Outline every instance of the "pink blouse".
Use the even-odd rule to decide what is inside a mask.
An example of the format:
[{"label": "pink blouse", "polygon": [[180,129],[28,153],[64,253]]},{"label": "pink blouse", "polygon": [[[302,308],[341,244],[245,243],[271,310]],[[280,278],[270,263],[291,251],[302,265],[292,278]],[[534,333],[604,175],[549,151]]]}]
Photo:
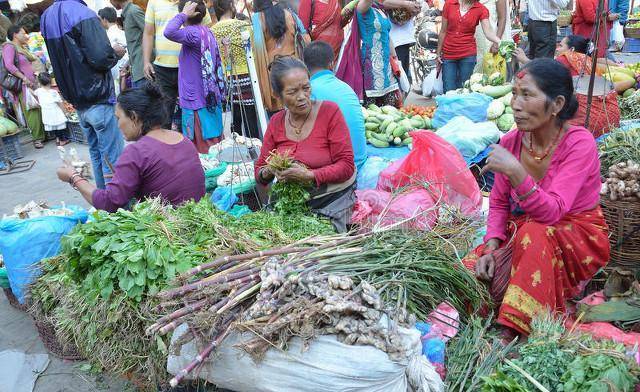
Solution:
[{"label": "pink blouse", "polygon": [[[512,211],[518,207],[536,222],[547,225],[553,225],[567,214],[579,213],[595,208],[599,202],[599,192],[601,188],[600,165],[596,143],[591,133],[582,126],[572,126],[565,134],[554,152],[548,168],[543,178],[536,182],[529,174],[519,187],[513,188],[507,176],[496,172],[494,184],[490,197],[490,207],[485,241],[494,238],[506,240],[506,225]],[[509,151],[519,160],[522,144],[522,133],[514,129],[501,138],[500,145]],[[518,196],[526,195],[535,185],[539,186],[537,190],[523,201],[519,201]]]}]

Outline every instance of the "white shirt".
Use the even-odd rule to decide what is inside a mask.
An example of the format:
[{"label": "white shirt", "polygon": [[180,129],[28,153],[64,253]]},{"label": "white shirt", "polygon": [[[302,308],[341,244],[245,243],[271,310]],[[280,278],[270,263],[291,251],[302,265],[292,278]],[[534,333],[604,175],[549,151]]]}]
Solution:
[{"label": "white shirt", "polygon": [[107,35],[110,42],[112,46],[118,44],[124,48],[128,47],[127,46],[126,39],[124,31],[120,29],[117,25],[111,25],[107,30]]},{"label": "white shirt", "polygon": [[551,22],[556,21],[560,11],[568,6],[570,0],[528,0],[528,10],[529,18],[534,21],[546,21]]},{"label": "white shirt", "polygon": [[415,37],[415,30],[414,19],[416,18],[412,18],[402,26],[391,23],[390,37],[393,43],[394,47],[396,47],[408,44],[412,44],[416,42]]}]

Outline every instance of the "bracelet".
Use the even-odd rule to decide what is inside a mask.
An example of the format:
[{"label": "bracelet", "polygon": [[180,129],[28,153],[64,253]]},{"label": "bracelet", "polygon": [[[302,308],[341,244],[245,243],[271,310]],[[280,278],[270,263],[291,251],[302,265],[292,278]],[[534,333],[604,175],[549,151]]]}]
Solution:
[{"label": "bracelet", "polygon": [[80,177],[74,181],[72,185],[73,189],[77,190],[78,189],[77,186],[78,183],[84,181],[89,181],[84,178],[85,177]]},{"label": "bracelet", "polygon": [[78,173],[75,173],[71,175],[68,181],[70,183],[68,184],[73,184],[75,180],[77,177],[81,177],[82,176]]},{"label": "bracelet", "polygon": [[537,184],[534,184],[532,188],[526,193],[524,195],[518,196],[519,201],[524,201],[530,197],[538,188]]}]

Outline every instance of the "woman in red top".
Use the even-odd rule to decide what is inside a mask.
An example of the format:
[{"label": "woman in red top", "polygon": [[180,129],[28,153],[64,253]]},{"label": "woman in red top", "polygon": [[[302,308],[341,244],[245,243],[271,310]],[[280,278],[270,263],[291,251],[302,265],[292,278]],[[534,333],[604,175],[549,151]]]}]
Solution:
[{"label": "woman in red top", "polygon": [[[312,100],[308,69],[301,61],[292,56],[276,58],[271,65],[270,78],[272,89],[282,101],[285,109],[275,114],[271,119],[265,134],[260,156],[255,166],[256,181],[266,186],[276,179],[280,181],[308,183],[311,197],[308,203],[311,210],[330,219],[338,232],[344,232],[349,221],[355,200],[355,179],[356,175],[353,151],[348,129],[339,107],[333,102]],[[297,163],[289,169],[279,172],[275,172],[267,166],[267,157],[274,150],[280,153],[289,153]]]},{"label": "woman in red top", "polygon": [[301,0],[299,4],[298,14],[305,28],[310,35],[312,41],[320,40],[326,42],[332,46],[336,60],[339,54],[344,37],[344,24],[341,15],[341,8],[339,0]]},{"label": "woman in red top", "polygon": [[[577,0],[572,20],[572,32],[588,39],[592,37],[596,20],[596,13],[598,5],[598,0]],[[609,32],[612,26],[612,22],[618,19],[619,15],[615,13],[609,13],[605,11],[604,16],[606,18],[600,25],[600,29],[599,38],[597,44],[597,56],[601,58],[606,57],[609,39]],[[605,1],[603,10],[608,10],[608,0]]]},{"label": "woman in red top", "polygon": [[497,45],[500,41],[492,29],[489,20],[489,10],[477,0],[450,0],[445,3],[442,15],[442,23],[439,37],[437,54],[439,64],[442,68],[443,83],[445,92],[461,88],[464,82],[469,79],[476,64],[477,46],[474,34],[479,23],[485,35],[489,41]]}]

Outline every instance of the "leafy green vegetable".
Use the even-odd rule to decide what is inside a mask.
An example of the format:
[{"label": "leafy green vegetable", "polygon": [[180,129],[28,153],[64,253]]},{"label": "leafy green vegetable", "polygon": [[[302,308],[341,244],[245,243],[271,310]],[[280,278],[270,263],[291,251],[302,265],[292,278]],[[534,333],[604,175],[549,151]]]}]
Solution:
[{"label": "leafy green vegetable", "polygon": [[306,202],[310,199],[310,195],[305,186],[301,183],[285,182],[278,181],[271,188],[271,193],[275,200],[274,208],[276,212],[283,214],[299,214],[310,210]]},{"label": "leafy green vegetable", "polygon": [[516,48],[516,46],[515,42],[511,41],[502,41],[499,45],[498,52],[507,62],[511,62],[512,55]]},{"label": "leafy green vegetable", "polygon": [[529,392],[529,391],[512,378],[499,371],[491,377],[483,377],[484,383],[481,389],[482,392]]},{"label": "leafy green vegetable", "polygon": [[627,365],[624,360],[603,354],[576,357],[568,366],[565,373],[562,377],[563,387],[562,391],[567,392],[608,392],[613,390],[621,392],[632,391],[637,381],[636,377],[632,376]]}]

